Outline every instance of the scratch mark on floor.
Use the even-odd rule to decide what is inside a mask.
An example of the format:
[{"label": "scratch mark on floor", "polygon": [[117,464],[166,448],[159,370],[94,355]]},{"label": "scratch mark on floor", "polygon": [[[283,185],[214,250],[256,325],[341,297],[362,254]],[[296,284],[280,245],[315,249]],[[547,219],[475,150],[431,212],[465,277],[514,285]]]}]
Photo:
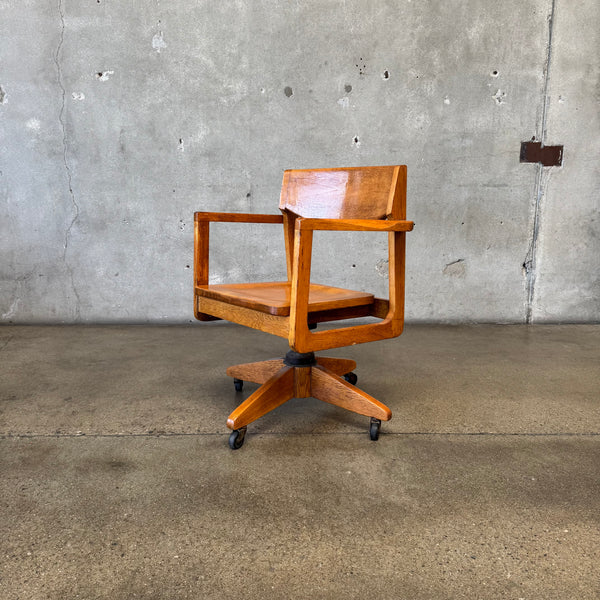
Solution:
[{"label": "scratch mark on floor", "polygon": [[4,351],[5,349],[8,345],[14,338],[14,335],[10,335],[2,345],[0,345],[0,352]]}]

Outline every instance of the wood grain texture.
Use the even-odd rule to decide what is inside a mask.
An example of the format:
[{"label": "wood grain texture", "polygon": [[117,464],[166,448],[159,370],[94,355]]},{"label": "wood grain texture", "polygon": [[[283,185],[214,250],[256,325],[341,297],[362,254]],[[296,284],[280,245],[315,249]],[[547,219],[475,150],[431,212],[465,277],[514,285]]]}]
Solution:
[{"label": "wood grain texture", "polygon": [[242,325],[276,335],[280,337],[287,338],[289,329],[289,317],[281,317],[215,300],[198,296],[196,299],[198,312],[210,315]]},{"label": "wood grain texture", "polygon": [[286,402],[294,396],[294,368],[285,366],[275,374],[231,413],[227,421],[227,426],[231,429],[239,429],[247,425],[271,411]]},{"label": "wood grain texture", "polygon": [[313,397],[356,413],[386,421],[390,420],[392,416],[391,410],[385,405],[366,393],[347,382],[322,366],[313,367],[311,372],[312,384],[311,382]]},{"label": "wood grain texture", "polygon": [[316,359],[318,364],[337,375],[341,376],[353,371],[356,367],[356,363],[354,360],[337,358],[325,357],[318,356]]},{"label": "wood grain texture", "polygon": [[289,170],[284,173],[280,202],[280,209],[286,209],[299,216],[310,218],[383,219],[389,211],[390,192],[397,179],[398,166],[381,166],[331,169]]},{"label": "wood grain texture", "polygon": [[[225,284],[198,286],[195,291],[200,297],[210,298],[278,316],[289,316],[292,294],[292,286],[290,282],[266,282],[268,283],[244,284]],[[372,294],[317,284],[311,284],[309,289],[308,306],[309,311],[324,311],[348,307],[368,305],[375,301]]]},{"label": "wood grain texture", "polygon": [[357,366],[353,360],[324,357],[317,357],[317,365],[310,367],[291,367],[284,365],[282,360],[275,360],[232,366],[227,371],[228,375],[249,381],[263,382],[262,386],[252,394],[232,412],[227,421],[227,426],[231,429],[238,429],[247,425],[291,399],[313,397],[356,413],[384,420],[391,419],[391,412],[389,408],[366,393],[347,382],[339,376],[351,371]]},{"label": "wood grain texture", "polygon": [[203,222],[195,221],[194,226],[194,280],[195,286],[207,284],[209,273],[209,222]]},{"label": "wood grain texture", "polygon": [[288,282],[292,280],[293,258],[293,254],[295,234],[295,229],[296,215],[284,209],[283,214],[284,236],[286,256],[286,262]]},{"label": "wood grain texture", "polygon": [[404,316],[405,271],[405,233],[398,232],[388,233],[389,237],[388,245],[389,249],[389,310],[388,317],[395,321],[403,322]]},{"label": "wood grain texture", "polygon": [[300,352],[320,351],[335,348],[354,345],[391,338],[399,334],[395,334],[393,319],[387,318],[382,321],[377,323],[364,324],[328,330],[312,332],[306,328],[306,331],[299,335],[297,334],[293,341],[290,341],[290,345],[295,351]]},{"label": "wood grain texture", "polygon": [[[345,308],[321,311],[310,311],[308,315],[308,321],[310,324],[314,324],[333,321],[372,316],[378,316],[375,311],[376,311],[375,304],[377,299],[376,298],[372,304]],[[385,317],[385,313],[381,318]]]},{"label": "wood grain texture", "polygon": [[[199,221],[195,220],[194,225],[194,282],[195,288],[199,285],[207,284],[209,273],[209,223],[206,221]],[[199,312],[195,294],[194,299],[194,314],[195,318],[201,321],[206,321],[219,320],[218,317],[208,314]]]},{"label": "wood grain texture", "polygon": [[308,305],[310,285],[310,279],[313,230],[300,230],[297,221],[295,232],[292,277],[292,295],[293,301],[290,308],[290,327],[288,339],[291,348],[300,352],[309,352],[313,350],[297,350],[297,346],[310,333],[308,327]]},{"label": "wood grain texture", "polygon": [[[228,367],[226,371],[228,376],[246,381],[260,384],[264,383],[285,366],[283,359],[275,359],[271,360],[241,364]],[[337,375],[344,375],[352,371],[356,368],[356,361],[349,359],[317,356],[315,362]],[[295,397],[308,397],[296,395]]]},{"label": "wood grain texture", "polygon": [[209,212],[195,212],[194,217],[196,222],[202,221],[211,222],[232,222],[255,223],[283,223],[283,219],[282,215],[259,214],[243,213],[231,213]]},{"label": "wood grain texture", "polygon": [[380,231],[384,232],[397,231],[411,231],[414,226],[414,222],[410,221],[361,219],[326,219],[300,218],[298,222],[300,229],[342,231]]},{"label": "wood grain texture", "polygon": [[302,368],[294,368],[294,398],[304,398],[311,397],[311,375],[312,367],[304,367]]},{"label": "wood grain texture", "polygon": [[374,303],[372,306],[371,313],[372,315],[381,319],[385,319],[389,312],[389,299],[375,298]]},{"label": "wood grain texture", "polygon": [[[281,215],[205,212],[195,213],[194,270],[195,316],[202,320],[222,318],[288,339],[290,346],[298,352],[311,352],[394,337],[402,333],[404,313],[405,235],[415,225],[406,219],[406,166],[397,166],[306,170],[291,170],[284,173],[280,205]],[[311,396],[354,412],[384,420],[391,419],[391,409],[339,377],[355,368],[355,361],[318,356],[316,366],[299,368],[285,366],[281,359],[233,366],[226,371],[231,377],[263,384],[229,416],[228,425],[232,430],[243,427],[292,398]],[[235,284],[209,285],[209,222],[282,223],[285,238],[288,281],[253,284]],[[371,294],[310,283],[313,230],[388,232],[389,258],[389,299],[376,298]],[[358,316],[373,316],[383,319],[377,323],[356,325],[330,330],[311,332],[307,324],[349,318]]]},{"label": "wood grain texture", "polygon": [[264,383],[285,366],[282,358],[281,359],[241,364],[227,368],[226,373],[228,376],[242,380],[260,384]]},{"label": "wood grain texture", "polygon": [[201,321],[208,321],[219,320],[220,317],[199,311],[196,288],[202,285],[207,285],[209,280],[209,225],[211,221],[240,222],[254,223],[258,222],[263,223],[283,223],[282,215],[262,215],[234,213],[196,212],[194,216],[194,312],[195,318]]},{"label": "wood grain texture", "polygon": [[388,219],[397,220],[402,220],[406,219],[406,201],[407,179],[407,167],[404,165],[399,165],[396,169],[395,176],[391,186],[386,215]]}]

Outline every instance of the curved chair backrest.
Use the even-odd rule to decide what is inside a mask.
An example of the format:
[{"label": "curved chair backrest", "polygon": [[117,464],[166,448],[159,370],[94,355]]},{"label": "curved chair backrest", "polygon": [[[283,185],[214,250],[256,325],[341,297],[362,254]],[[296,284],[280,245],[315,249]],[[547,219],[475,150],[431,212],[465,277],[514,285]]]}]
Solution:
[{"label": "curved chair backrest", "polygon": [[298,216],[308,218],[375,219],[405,219],[406,179],[406,166],[385,166],[327,169],[295,170],[286,170],[284,174],[279,208],[283,211],[288,211]]}]

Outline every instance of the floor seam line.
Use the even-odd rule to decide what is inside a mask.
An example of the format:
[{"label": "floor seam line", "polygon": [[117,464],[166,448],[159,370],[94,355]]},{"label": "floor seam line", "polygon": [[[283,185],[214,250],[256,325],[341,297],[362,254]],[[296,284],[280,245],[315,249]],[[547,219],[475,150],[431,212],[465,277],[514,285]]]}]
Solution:
[{"label": "floor seam line", "polygon": [[[91,439],[110,438],[155,438],[194,437],[227,437],[231,432],[216,432],[214,433],[177,433],[153,434],[0,434],[0,440],[13,439],[58,439],[87,438]],[[536,433],[531,432],[525,433],[503,432],[423,432],[414,431],[410,432],[381,432],[381,437],[402,436],[465,437],[600,437],[600,432],[590,432],[578,433],[570,432]],[[304,437],[315,436],[364,436],[365,432],[307,433],[279,432],[254,432],[252,436],[300,436]]]}]

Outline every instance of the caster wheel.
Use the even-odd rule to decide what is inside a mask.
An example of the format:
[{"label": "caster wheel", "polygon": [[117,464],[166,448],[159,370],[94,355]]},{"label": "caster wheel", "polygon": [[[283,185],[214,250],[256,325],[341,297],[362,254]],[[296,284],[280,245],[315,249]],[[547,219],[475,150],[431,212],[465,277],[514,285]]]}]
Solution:
[{"label": "caster wheel", "polygon": [[375,418],[371,418],[369,432],[371,441],[377,441],[378,439],[381,425],[381,421]]},{"label": "caster wheel", "polygon": [[350,373],[346,373],[343,377],[346,381],[353,385],[356,385],[357,381],[357,375],[353,372],[348,372]]},{"label": "caster wheel", "polygon": [[243,389],[243,380],[242,380],[235,378],[233,380],[236,392],[241,392]]},{"label": "caster wheel", "polygon": [[229,438],[229,445],[232,450],[235,450],[241,448],[244,442],[246,431],[246,426],[238,430],[233,430]]}]

